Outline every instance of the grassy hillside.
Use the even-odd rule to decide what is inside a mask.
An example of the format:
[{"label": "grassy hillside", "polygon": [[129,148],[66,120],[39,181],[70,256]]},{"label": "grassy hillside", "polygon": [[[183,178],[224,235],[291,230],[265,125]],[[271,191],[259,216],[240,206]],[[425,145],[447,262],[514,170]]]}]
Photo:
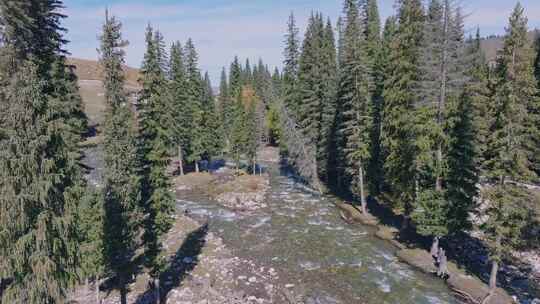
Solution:
[{"label": "grassy hillside", "polygon": [[[104,91],[102,83],[102,70],[97,61],[71,58],[67,61],[76,67],[76,71],[79,81],[80,92],[85,106],[85,111],[89,118],[92,125],[100,125],[103,121],[103,113],[105,109],[104,96]],[[125,66],[124,68],[126,75],[126,89],[128,92],[134,92],[139,89],[139,85],[137,81],[139,77],[139,70]]]},{"label": "grassy hillside", "polygon": [[[496,59],[497,51],[501,49],[503,46],[503,37],[501,36],[492,36],[482,39],[481,44],[482,49],[484,52],[488,61],[491,62],[495,60]],[[529,31],[529,39],[533,42],[537,34],[540,34],[540,30]]]}]

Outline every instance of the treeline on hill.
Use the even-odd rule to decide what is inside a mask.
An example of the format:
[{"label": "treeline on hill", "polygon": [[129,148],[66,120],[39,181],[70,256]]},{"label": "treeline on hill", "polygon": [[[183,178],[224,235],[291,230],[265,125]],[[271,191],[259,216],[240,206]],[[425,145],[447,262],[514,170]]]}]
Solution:
[{"label": "treeline on hill", "polygon": [[472,229],[471,213],[482,219],[480,227],[489,241],[493,265],[490,287],[495,287],[498,264],[504,256],[519,245],[531,211],[524,206],[533,199],[523,183],[537,182],[540,171],[540,37],[535,50],[527,38],[527,20],[522,7],[518,4],[511,15],[504,39],[504,48],[499,52],[496,66],[489,67],[480,48],[479,30],[474,37],[465,37],[464,14],[456,0],[430,0],[425,8],[420,0],[398,1],[396,14],[387,19],[382,29],[376,0],[345,0],[342,17],[337,22],[337,41],[330,21],[326,21],[321,13],[313,13],[309,20],[304,39],[300,41],[293,16],[289,18],[282,86],[284,103],[306,143],[310,159],[291,157],[291,163],[301,162],[304,169],[298,171],[317,186],[322,182],[332,190],[351,194],[359,200],[363,213],[367,212],[367,196],[376,199],[403,216],[404,230],[411,220],[417,232],[433,238],[433,251],[438,249],[439,239]]}]

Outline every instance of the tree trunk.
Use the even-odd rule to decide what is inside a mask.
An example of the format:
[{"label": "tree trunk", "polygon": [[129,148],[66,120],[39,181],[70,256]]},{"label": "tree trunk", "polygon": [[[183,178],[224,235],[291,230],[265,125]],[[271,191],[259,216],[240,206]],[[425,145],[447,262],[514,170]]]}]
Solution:
[{"label": "tree trunk", "polygon": [[439,244],[439,237],[435,236],[433,239],[433,240],[430,253],[431,253],[431,256],[434,257],[438,256]]},{"label": "tree trunk", "polygon": [[127,304],[127,292],[126,283],[123,277],[120,280],[120,298],[121,304]]},{"label": "tree trunk", "polygon": [[[437,173],[436,180],[436,191],[440,192],[443,190],[442,181],[442,177],[440,168],[439,168]],[[439,166],[441,166],[442,162],[442,157],[443,159],[442,152],[442,144],[440,143],[438,144],[437,155],[437,161]]]},{"label": "tree trunk", "polygon": [[252,174],[255,175],[256,175],[256,162],[254,159],[253,164]]},{"label": "tree trunk", "polygon": [[97,277],[95,280],[95,296],[96,304],[101,304],[100,293],[99,287],[100,283],[100,281]]},{"label": "tree trunk", "polygon": [[489,287],[492,292],[497,286],[496,284],[497,282],[497,275],[499,266],[498,263],[499,262],[493,261],[492,264],[491,272],[489,282]]},{"label": "tree trunk", "polygon": [[198,161],[195,161],[195,167],[196,173],[199,173],[199,166]]},{"label": "tree trunk", "polygon": [[3,284],[4,284],[3,279],[4,278],[0,277],[0,304],[2,304],[3,292],[4,287]]},{"label": "tree trunk", "polygon": [[156,303],[160,304],[161,302],[160,286],[160,282],[159,278],[156,278],[154,282],[155,282],[155,287]]},{"label": "tree trunk", "polygon": [[179,172],[182,177],[184,175],[183,164],[183,157],[182,148],[179,144],[178,149],[179,166]]},{"label": "tree trunk", "polygon": [[402,224],[401,227],[401,231],[403,232],[407,230],[409,226],[409,219],[408,215],[404,215],[403,218]]},{"label": "tree trunk", "polygon": [[365,216],[367,213],[367,204],[364,189],[364,177],[363,170],[362,166],[360,166],[359,171],[359,180],[360,188],[361,204],[362,212]]}]

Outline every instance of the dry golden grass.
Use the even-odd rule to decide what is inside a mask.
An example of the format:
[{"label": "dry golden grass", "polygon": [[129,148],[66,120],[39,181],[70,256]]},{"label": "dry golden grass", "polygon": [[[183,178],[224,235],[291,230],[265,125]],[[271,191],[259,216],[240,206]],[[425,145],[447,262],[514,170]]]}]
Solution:
[{"label": "dry golden grass", "polygon": [[[67,63],[76,66],[76,74],[80,80],[102,80],[102,69],[98,62],[93,60],[80,59],[76,58],[69,58]],[[137,69],[126,66],[124,68],[126,79],[126,84],[129,86],[138,86],[139,70]]]}]

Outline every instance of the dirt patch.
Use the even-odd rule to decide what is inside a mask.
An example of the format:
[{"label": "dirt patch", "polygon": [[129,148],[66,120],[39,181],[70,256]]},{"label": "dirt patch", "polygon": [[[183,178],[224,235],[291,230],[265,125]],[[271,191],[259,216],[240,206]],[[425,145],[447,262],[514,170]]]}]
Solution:
[{"label": "dirt patch", "polygon": [[205,173],[191,173],[181,176],[175,177],[173,181],[177,191],[197,191],[204,190],[210,186],[218,177],[209,173],[203,172]]}]

